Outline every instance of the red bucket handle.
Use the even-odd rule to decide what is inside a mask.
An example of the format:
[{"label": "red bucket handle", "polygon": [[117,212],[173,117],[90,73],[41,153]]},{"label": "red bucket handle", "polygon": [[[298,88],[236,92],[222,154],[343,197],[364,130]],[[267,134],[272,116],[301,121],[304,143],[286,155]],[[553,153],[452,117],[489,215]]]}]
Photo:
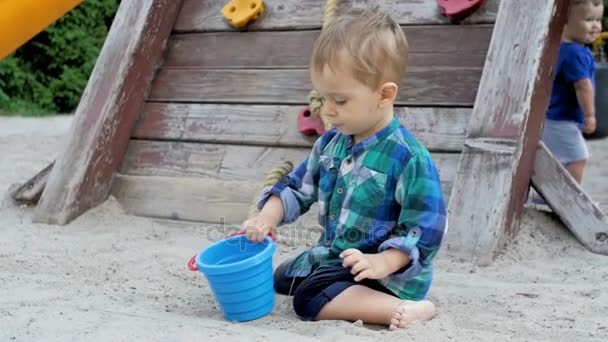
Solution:
[{"label": "red bucket handle", "polygon": [[[199,271],[195,261],[197,255],[195,254],[196,255],[192,256],[187,265],[189,270],[192,271]],[[242,231],[243,232],[238,232],[227,236],[225,239],[232,237],[246,234],[246,232]],[[272,238],[273,241],[276,241],[276,238],[273,232],[269,232],[268,236]]]}]

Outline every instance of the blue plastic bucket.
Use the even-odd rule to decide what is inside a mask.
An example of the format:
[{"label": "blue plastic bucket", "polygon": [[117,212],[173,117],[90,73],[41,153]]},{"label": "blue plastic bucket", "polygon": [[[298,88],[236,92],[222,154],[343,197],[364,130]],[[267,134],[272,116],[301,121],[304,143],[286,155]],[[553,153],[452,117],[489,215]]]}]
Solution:
[{"label": "blue plastic bucket", "polygon": [[198,270],[207,278],[215,298],[227,320],[240,322],[258,319],[270,313],[274,309],[275,299],[272,257],[276,249],[272,236],[266,237],[265,241],[261,243],[250,242],[245,235],[237,235],[211,244],[191,259],[188,265],[192,271]]}]

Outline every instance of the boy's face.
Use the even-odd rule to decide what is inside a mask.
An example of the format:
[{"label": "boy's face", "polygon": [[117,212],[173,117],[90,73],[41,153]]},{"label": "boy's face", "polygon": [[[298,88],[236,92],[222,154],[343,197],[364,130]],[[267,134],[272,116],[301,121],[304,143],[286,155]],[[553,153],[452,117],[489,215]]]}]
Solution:
[{"label": "boy's face", "polygon": [[603,5],[596,6],[589,2],[585,4],[575,6],[571,12],[564,30],[565,36],[568,39],[581,44],[590,44],[597,39],[602,29]]},{"label": "boy's face", "polygon": [[380,87],[377,91],[371,88],[355,79],[345,67],[332,69],[327,65],[321,70],[315,70],[310,74],[314,88],[324,98],[323,107],[321,114],[335,127],[343,134],[354,135],[355,141],[358,142],[376,133],[393,119],[393,101],[397,91],[394,82],[394,94],[390,94],[387,99],[387,90]]}]

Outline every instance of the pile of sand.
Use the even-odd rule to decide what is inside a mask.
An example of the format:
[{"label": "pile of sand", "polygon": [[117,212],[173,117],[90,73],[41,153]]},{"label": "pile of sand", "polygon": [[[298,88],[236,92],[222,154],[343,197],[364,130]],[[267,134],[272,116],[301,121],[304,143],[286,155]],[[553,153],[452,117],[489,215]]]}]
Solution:
[{"label": "pile of sand", "polygon": [[[112,199],[64,227],[31,224],[32,209],[17,207],[4,196],[10,184],[24,181],[51,161],[58,150],[69,124],[68,116],[49,119],[28,119],[0,118],[0,191],[3,199],[0,208],[0,341],[136,341],[296,341],[331,340],[336,342],[361,340],[388,341],[543,341],[606,341],[608,334],[608,257],[589,253],[556,221],[544,213],[525,211],[520,234],[491,267],[482,268],[442,258],[438,261],[435,281],[429,296],[439,306],[439,316],[429,323],[416,325],[404,331],[394,332],[342,322],[301,322],[294,313],[289,299],[280,295],[274,313],[254,322],[238,324],[229,323],[222,318],[204,278],[187,270],[186,261],[209,242],[211,228],[196,224],[161,222],[125,215],[117,202]],[[608,164],[608,140],[592,143],[593,157],[585,186],[605,194],[608,186],[601,174]],[[297,253],[301,247],[282,243],[275,257],[275,264]]]}]

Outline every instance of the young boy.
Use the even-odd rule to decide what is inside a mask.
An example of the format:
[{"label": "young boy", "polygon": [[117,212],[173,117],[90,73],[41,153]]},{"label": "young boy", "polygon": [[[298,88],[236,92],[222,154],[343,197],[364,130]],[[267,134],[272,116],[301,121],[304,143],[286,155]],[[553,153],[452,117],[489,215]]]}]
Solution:
[{"label": "young boy", "polygon": [[570,7],[567,22],[564,28],[556,69],[551,98],[543,131],[542,139],[549,149],[566,168],[579,184],[581,182],[586,161],[590,156],[581,129],[586,133],[594,133],[596,126],[594,96],[595,92],[594,72],[595,68],[594,59],[589,49],[585,45],[593,42],[601,32],[601,25],[603,10],[602,0],[570,0]]},{"label": "young boy", "polygon": [[316,202],[319,206],[319,221],[325,228],[318,245],[275,269],[275,289],[280,293],[294,296],[294,309],[299,316],[308,320],[344,320],[387,325],[391,329],[402,328],[415,321],[430,320],[435,314],[435,305],[424,298],[431,284],[433,263],[446,229],[446,210],[439,175],[428,151],[403,127],[395,116],[393,107],[407,63],[408,47],[407,40],[398,24],[387,15],[376,11],[352,11],[336,20],[323,30],[314,47],[311,64],[311,76],[314,87],[324,98],[323,114],[334,127],[317,140],[308,158],[291,173],[263,192],[258,203],[259,215],[243,223],[242,227],[250,240],[261,241],[276,226],[293,222]]}]

